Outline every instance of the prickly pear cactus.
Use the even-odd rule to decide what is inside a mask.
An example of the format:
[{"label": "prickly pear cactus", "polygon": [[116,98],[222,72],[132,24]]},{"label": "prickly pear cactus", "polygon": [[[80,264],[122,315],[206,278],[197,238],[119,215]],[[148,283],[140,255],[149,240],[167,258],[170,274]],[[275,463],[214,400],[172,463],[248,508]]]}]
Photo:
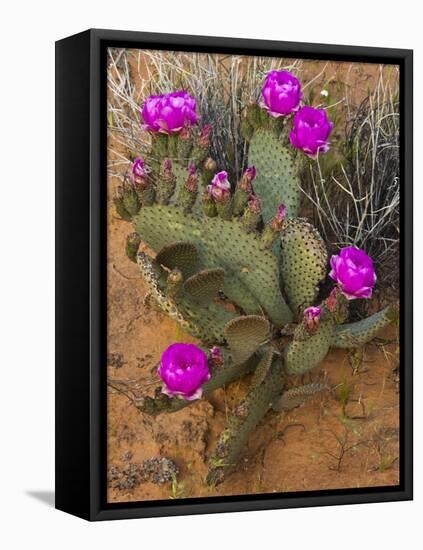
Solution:
[{"label": "prickly pear cactus", "polygon": [[287,221],[281,233],[281,274],[285,292],[288,297],[288,302],[296,317],[307,307],[314,303],[318,290],[318,284],[325,278],[327,265],[327,251],[322,239],[316,229],[304,219],[294,218]]},{"label": "prickly pear cactus", "polygon": [[292,342],[286,347],[285,352],[286,369],[289,375],[300,375],[307,372],[316,366],[324,359],[328,352],[332,342],[335,329],[335,325],[332,318],[320,323],[320,326],[315,334],[303,336],[304,332],[302,325],[299,325],[294,334]]},{"label": "prickly pear cactus", "polygon": [[284,386],[286,374],[284,372],[283,363],[280,357],[276,357],[269,366],[267,374],[260,383],[254,385],[244,400],[235,409],[228,421],[227,426],[222,433],[214,453],[209,462],[210,467],[207,479],[207,484],[218,484],[236,467],[239,457],[252,432],[268,410],[271,404],[281,392]]},{"label": "prickly pear cactus", "polygon": [[285,203],[288,217],[294,217],[298,215],[300,203],[300,193],[298,173],[298,168],[294,159],[288,148],[283,145],[275,132],[267,129],[261,129],[254,132],[249,145],[249,155],[248,159],[249,165],[255,166],[257,171],[257,177],[254,183],[254,188],[257,194],[262,197],[263,211],[263,221],[268,222],[274,214],[275,205]]},{"label": "prickly pear cactus", "polygon": [[272,404],[272,409],[276,411],[287,411],[302,405],[310,398],[319,393],[330,388],[325,384],[315,383],[311,383],[300,386],[294,387],[283,392],[279,399],[274,401]]},{"label": "prickly pear cactus", "polygon": [[[135,231],[128,235],[126,250],[129,260],[137,262],[142,276],[149,287],[148,300],[172,318],[188,333],[199,339],[201,348],[206,355],[211,376],[201,387],[205,399],[215,390],[247,374],[251,374],[249,394],[234,409],[210,459],[207,483],[218,484],[236,467],[248,438],[270,408],[281,411],[298,406],[327,386],[311,384],[286,389],[289,377],[301,375],[318,366],[332,346],[346,348],[364,345],[397,316],[393,306],[357,323],[345,324],[349,300],[354,289],[343,292],[345,282],[332,264],[330,276],[339,286],[319,305],[315,305],[320,283],[328,277],[328,259],[326,247],[317,230],[306,220],[298,217],[300,205],[299,163],[297,154],[288,144],[285,120],[271,117],[256,105],[247,110],[243,125],[250,166],[237,182],[229,182],[226,170],[219,171],[215,161],[209,156],[210,127],[197,130],[190,126],[170,135],[153,132],[148,171],[138,160],[138,173],[120,188],[115,199],[116,212],[126,221],[132,221]],[[162,391],[158,388],[154,396],[143,397],[136,402],[139,411],[153,416],[176,411],[194,402]],[[137,250],[142,241],[154,251],[151,257]],[[371,286],[356,290],[365,294]],[[289,341],[281,334],[291,334]]]},{"label": "prickly pear cactus", "polygon": [[357,322],[338,326],[334,333],[332,345],[339,348],[353,348],[361,346],[370,341],[375,337],[380,330],[392,323],[398,321],[398,309],[397,305],[391,305],[369,317]]}]

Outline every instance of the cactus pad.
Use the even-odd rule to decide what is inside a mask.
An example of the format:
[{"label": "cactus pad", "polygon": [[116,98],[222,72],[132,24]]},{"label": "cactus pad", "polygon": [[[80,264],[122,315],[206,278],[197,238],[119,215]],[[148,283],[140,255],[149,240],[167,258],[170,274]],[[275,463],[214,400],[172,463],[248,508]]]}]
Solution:
[{"label": "cactus pad", "polygon": [[272,363],[268,374],[260,384],[253,387],[244,400],[234,411],[230,417],[227,426],[222,433],[214,454],[209,461],[209,470],[206,481],[210,485],[216,485],[222,482],[227,474],[235,468],[242,450],[246,444],[251,433],[269,409],[272,402],[282,390],[285,384],[285,376],[283,370],[283,364],[280,357],[275,357]]},{"label": "cactus pad", "polygon": [[268,321],[263,317],[255,315],[237,317],[229,322],[225,327],[224,332],[227,342],[236,362],[242,362],[248,359],[269,336],[270,325]]},{"label": "cactus pad", "polygon": [[270,345],[267,350],[265,350],[259,363],[258,364],[251,381],[251,387],[257,386],[262,383],[267,375],[272,364],[275,353],[275,349]]},{"label": "cactus pad", "polygon": [[224,338],[223,331],[226,324],[235,317],[235,314],[230,312],[219,306],[213,303],[205,305],[201,305],[190,299],[185,297],[180,302],[176,297],[174,301],[170,296],[166,295],[162,282],[164,278],[160,266],[156,262],[152,262],[144,252],[137,253],[137,262],[141,272],[149,288],[149,295],[154,301],[160,309],[179,324],[190,334],[203,340],[207,343],[224,343]]},{"label": "cactus pad", "polygon": [[199,265],[199,256],[195,246],[188,242],[176,242],[163,247],[158,253],[156,257],[157,262],[171,270],[178,269],[182,272],[184,278],[188,278],[198,271]]},{"label": "cactus pad", "polygon": [[262,199],[262,213],[264,222],[268,222],[274,215],[279,204],[284,203],[287,208],[287,216],[292,217],[297,216],[300,202],[300,192],[297,168],[291,152],[283,146],[281,141],[275,133],[269,130],[260,129],[255,132],[250,142],[248,158],[248,165],[256,167],[257,175],[253,184],[255,193]]},{"label": "cactus pad", "polygon": [[[181,313],[185,321],[189,323],[188,328],[185,328],[189,333],[199,338],[204,342],[211,345],[218,343],[221,344],[225,343],[224,328],[227,323],[236,317],[235,313],[228,311],[219,305],[212,302],[207,304],[200,304],[194,300],[190,300],[185,294],[182,300],[177,299],[176,302],[178,311]],[[195,328],[195,334],[192,328],[193,325]]]},{"label": "cactus pad", "polygon": [[276,411],[282,411],[289,410],[302,405],[310,398],[316,394],[321,392],[329,388],[326,384],[312,383],[292,388],[284,392],[279,399],[275,400],[272,404],[272,408]]},{"label": "cactus pad", "polygon": [[396,306],[391,305],[363,320],[348,324],[341,325],[336,329],[332,346],[340,348],[353,348],[362,346],[374,338],[380,330],[396,320],[398,313]]},{"label": "cactus pad", "polygon": [[201,271],[188,279],[184,284],[184,290],[196,301],[200,303],[207,303],[217,296],[218,291],[223,288],[224,280],[224,270],[220,268],[216,268],[214,269],[209,269]]},{"label": "cactus pad", "polygon": [[332,318],[322,322],[317,332],[305,339],[296,337],[298,335],[303,333],[303,328],[301,325],[295,330],[293,341],[287,347],[285,351],[285,361],[288,374],[295,375],[301,375],[318,365],[326,356],[332,343],[335,327],[334,323]]},{"label": "cactus pad", "polygon": [[325,277],[327,262],[327,251],[322,239],[316,229],[304,219],[297,218],[287,220],[281,234],[282,257],[281,262],[281,273],[285,291],[290,306],[295,315],[301,314],[303,310],[314,302],[318,289],[318,283]]},{"label": "cactus pad", "polygon": [[[225,270],[226,280],[232,280],[232,287],[239,281],[258,302],[276,326],[281,326],[292,320],[292,314],[284,300],[279,287],[279,271],[277,259],[271,251],[260,250],[260,241],[253,234],[246,234],[238,224],[218,218],[207,218],[200,220],[190,214],[185,214],[179,207],[155,205],[143,208],[135,220],[136,228],[143,241],[156,250],[175,242],[189,240],[199,251],[201,269],[221,267]],[[243,309],[242,295],[238,294],[234,300],[231,294],[231,286],[224,285],[223,291],[229,299],[234,301]],[[251,306],[251,300],[248,296],[246,302]]]},{"label": "cactus pad", "polygon": [[123,206],[128,214],[132,217],[138,214],[141,206],[138,196],[135,190],[128,185],[126,187],[126,191],[123,195],[123,199],[122,200]]},{"label": "cactus pad", "polygon": [[243,310],[246,314],[259,314],[262,310],[259,301],[250,293],[248,289],[239,279],[232,277],[225,277],[224,286],[224,292],[233,302],[241,306]]}]

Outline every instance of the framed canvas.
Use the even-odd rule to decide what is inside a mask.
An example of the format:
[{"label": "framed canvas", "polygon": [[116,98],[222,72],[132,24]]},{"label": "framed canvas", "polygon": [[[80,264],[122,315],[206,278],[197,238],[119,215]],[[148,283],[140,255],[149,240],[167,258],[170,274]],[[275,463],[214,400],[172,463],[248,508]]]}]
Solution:
[{"label": "framed canvas", "polygon": [[56,43],[56,347],[56,507],[86,519],[96,520],[406,500],[412,499],[412,51],[406,50],[96,30],[89,30]]}]

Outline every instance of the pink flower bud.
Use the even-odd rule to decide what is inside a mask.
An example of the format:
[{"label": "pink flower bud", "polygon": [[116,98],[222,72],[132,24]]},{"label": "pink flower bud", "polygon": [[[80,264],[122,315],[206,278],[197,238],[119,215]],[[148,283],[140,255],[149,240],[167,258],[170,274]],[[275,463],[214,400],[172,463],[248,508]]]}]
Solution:
[{"label": "pink flower bud", "polygon": [[197,173],[196,166],[192,163],[191,162],[188,168],[188,177],[186,183],[185,181],[185,186],[187,190],[193,193],[197,191],[198,189],[198,180],[199,178]]},{"label": "pink flower bud", "polygon": [[191,136],[191,132],[189,127],[185,126],[180,132],[179,134],[179,138],[183,140],[189,140]]},{"label": "pink flower bud", "polygon": [[335,312],[337,308],[337,289],[335,286],[326,300],[326,305],[330,312]]},{"label": "pink flower bud", "polygon": [[280,232],[283,226],[283,223],[286,216],[286,207],[283,203],[278,208],[276,215],[272,220],[270,224],[273,230],[277,232]]},{"label": "pink flower bud", "polygon": [[171,159],[165,159],[163,162],[163,175],[165,179],[169,180],[173,179],[174,176],[172,168],[173,167]]},{"label": "pink flower bud", "polygon": [[310,332],[314,332],[318,329],[320,322],[321,307],[316,306],[316,307],[312,306],[304,309],[304,323],[306,327]]},{"label": "pink flower bud", "polygon": [[215,172],[217,167],[215,160],[210,157],[208,157],[204,163],[204,169],[208,172]]},{"label": "pink flower bud", "polygon": [[238,184],[238,187],[247,193],[251,193],[252,191],[252,187],[251,182],[255,179],[256,175],[256,170],[254,166],[252,166],[247,168],[243,174],[241,179]]},{"label": "pink flower bud", "polygon": [[249,196],[248,204],[248,208],[251,213],[260,215],[262,212],[261,202],[260,198],[253,194]]},{"label": "pink flower bud", "polygon": [[208,148],[210,144],[210,137],[212,129],[212,126],[209,124],[204,126],[201,130],[200,136],[198,142],[199,146],[203,148]]},{"label": "pink flower bud", "polygon": [[223,365],[224,361],[221,350],[218,346],[213,346],[210,351],[210,355],[213,366],[218,367]]},{"label": "pink flower bud", "polygon": [[226,171],[221,171],[216,174],[212,180],[211,184],[206,188],[214,199],[219,202],[224,202],[230,198],[230,191],[231,187],[228,180],[228,176]]},{"label": "pink flower bud", "polygon": [[135,187],[143,183],[145,178],[147,175],[147,171],[142,158],[138,157],[134,161],[132,167],[132,171],[130,179],[132,183]]}]

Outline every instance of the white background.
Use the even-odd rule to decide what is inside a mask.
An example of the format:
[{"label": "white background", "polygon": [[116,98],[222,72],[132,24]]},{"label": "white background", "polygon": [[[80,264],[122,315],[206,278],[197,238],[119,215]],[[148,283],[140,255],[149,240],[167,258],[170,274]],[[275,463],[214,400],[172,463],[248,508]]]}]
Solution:
[{"label": "white background", "polygon": [[[7,550],[18,548],[68,549],[94,547],[103,549],[148,548],[262,548],[365,549],[380,548],[387,550],[409,545],[413,548],[421,547],[422,497],[422,397],[422,354],[419,349],[421,324],[419,313],[422,303],[419,244],[422,240],[422,171],[419,165],[422,147],[422,21],[417,1],[322,0],[238,2],[223,0],[201,1],[161,0],[154,2],[125,0],[9,1],[2,2],[0,66],[0,113],[1,165],[0,221],[1,257],[0,284],[1,297],[0,400],[0,545]],[[142,520],[90,524],[57,511],[43,501],[50,500],[53,487],[54,427],[53,387],[54,361],[54,295],[53,291],[54,245],[54,41],[90,27],[300,41],[411,48],[415,49],[415,126],[416,282],[416,338],[415,381],[417,390],[415,414],[416,462],[415,502]]]}]

